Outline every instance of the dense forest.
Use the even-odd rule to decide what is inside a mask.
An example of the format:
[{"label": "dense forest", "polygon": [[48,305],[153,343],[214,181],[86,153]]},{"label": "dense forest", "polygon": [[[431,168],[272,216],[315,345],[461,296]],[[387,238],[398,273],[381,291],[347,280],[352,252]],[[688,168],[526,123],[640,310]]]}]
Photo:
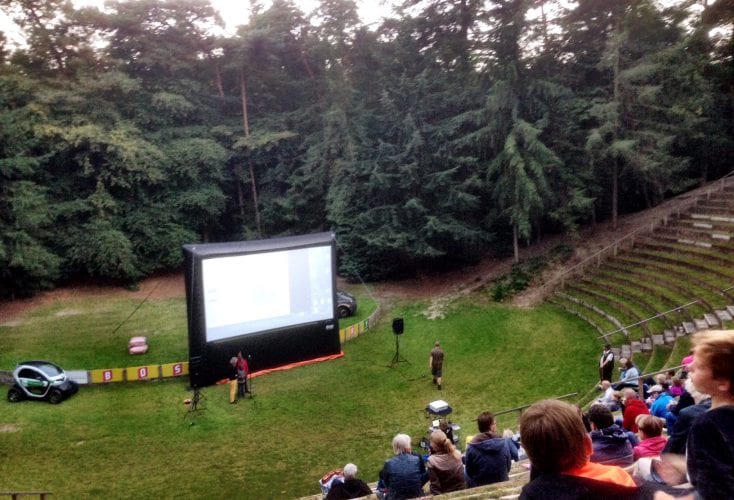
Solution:
[{"label": "dense forest", "polygon": [[323,0],[308,17],[290,0],[250,1],[251,17],[234,35],[221,35],[222,20],[206,0],[107,1],[105,9],[74,8],[69,0],[0,0],[27,42],[19,45],[0,33],[0,294],[8,299],[75,280],[130,284],[152,273],[181,268],[183,243],[242,240],[332,230],[338,235],[341,274],[371,280],[474,261],[488,252],[509,253],[546,233],[569,231],[585,224],[654,205],[693,186],[728,173],[733,150],[734,4],[726,0],[578,0],[403,0],[380,25],[362,25],[354,0]]}]

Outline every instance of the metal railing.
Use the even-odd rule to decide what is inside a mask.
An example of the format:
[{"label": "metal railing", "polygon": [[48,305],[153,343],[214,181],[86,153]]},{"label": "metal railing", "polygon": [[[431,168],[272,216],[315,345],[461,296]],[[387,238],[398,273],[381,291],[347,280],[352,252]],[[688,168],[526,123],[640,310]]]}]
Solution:
[{"label": "metal railing", "polygon": [[[495,417],[506,414],[514,412],[521,411],[528,408],[536,402],[501,411],[494,414]],[[549,398],[547,399],[552,399],[559,400],[566,399],[578,395],[575,391],[574,393],[570,393],[565,395]]]}]

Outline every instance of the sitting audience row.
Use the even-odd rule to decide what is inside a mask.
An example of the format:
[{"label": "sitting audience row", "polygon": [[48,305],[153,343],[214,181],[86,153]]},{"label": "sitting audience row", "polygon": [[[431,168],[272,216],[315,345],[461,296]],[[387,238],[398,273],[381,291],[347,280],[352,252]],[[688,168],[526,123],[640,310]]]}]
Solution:
[{"label": "sitting audience row", "polygon": [[[577,406],[557,400],[538,401],[522,413],[520,420],[521,446],[530,460],[531,479],[522,489],[520,499],[594,499],[598,498],[667,500],[673,498],[692,500],[734,499],[734,330],[703,332],[695,335],[693,357],[689,364],[685,390],[677,395],[668,391],[667,380],[657,380],[659,387],[650,387],[650,409],[632,388],[625,388],[620,402],[623,408],[622,419],[615,423],[611,407],[603,402],[592,405],[585,416]],[[412,452],[410,436],[399,434],[393,439],[394,456],[386,461],[380,473],[377,496],[389,500],[407,499],[423,496],[425,483],[430,482],[429,491],[434,495],[507,480],[512,459],[518,460],[518,449],[513,440],[498,435],[494,416],[486,411],[477,418],[479,432],[468,445],[464,458],[443,431],[435,430],[430,437],[430,455],[426,460]],[[361,494],[365,491],[355,478],[356,467],[352,467],[349,486],[337,488]],[[667,429],[668,439],[663,435],[664,423],[670,423]],[[355,497],[331,496],[331,490],[327,499]],[[667,419],[674,410],[675,419]]]}]

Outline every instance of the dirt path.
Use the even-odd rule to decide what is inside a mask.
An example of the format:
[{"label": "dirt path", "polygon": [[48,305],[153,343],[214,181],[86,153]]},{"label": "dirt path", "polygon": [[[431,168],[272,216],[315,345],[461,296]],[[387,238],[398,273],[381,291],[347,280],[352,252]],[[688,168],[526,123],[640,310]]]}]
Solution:
[{"label": "dirt path", "polygon": [[[370,289],[378,299],[390,300],[403,299],[433,299],[424,314],[429,317],[441,317],[445,307],[453,298],[469,292],[510,271],[512,266],[512,258],[487,257],[476,265],[453,271],[440,273],[425,273],[413,279],[370,284]],[[641,227],[657,221],[667,212],[685,204],[698,189],[670,200],[650,210],[620,217],[617,229],[613,230],[609,221],[582,229],[577,236],[550,236],[539,243],[520,249],[521,259],[544,255],[559,244],[566,244],[575,249],[572,257],[563,265],[547,271],[543,278],[547,279],[563,271]],[[182,273],[152,277],[141,282],[138,290],[133,291],[123,288],[91,286],[71,287],[41,293],[33,298],[0,303],[0,324],[5,324],[16,320],[27,311],[39,306],[76,297],[127,297],[141,300],[147,297],[153,299],[180,297],[185,296],[184,279]],[[520,307],[529,307],[537,303],[540,297],[538,288],[531,288],[514,299],[513,304]]]}]

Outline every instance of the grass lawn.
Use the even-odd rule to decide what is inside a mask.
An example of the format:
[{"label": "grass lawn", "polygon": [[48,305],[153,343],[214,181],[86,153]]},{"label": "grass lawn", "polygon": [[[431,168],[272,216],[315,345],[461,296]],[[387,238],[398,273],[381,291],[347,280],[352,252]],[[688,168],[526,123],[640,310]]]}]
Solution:
[{"label": "grass lawn", "polygon": [[[320,492],[317,481],[326,472],[353,460],[365,481],[375,481],[384,460],[391,455],[391,438],[398,432],[408,432],[416,441],[427,432],[429,420],[423,409],[436,398],[448,401],[454,410],[449,419],[461,426],[461,439],[475,432],[474,417],[483,410],[499,411],[571,392],[586,393],[596,381],[599,345],[596,332],[579,319],[550,306],[520,310],[485,302],[478,294],[452,303],[444,319],[428,321],[422,313],[429,303],[404,302],[390,303],[377,327],[345,345],[342,359],[254,378],[254,399],[228,404],[226,386],[205,387],[201,410],[190,415],[182,401],[191,397],[186,380],[117,384],[82,387],[77,395],[57,406],[39,402],[8,403],[3,396],[0,406],[0,491],[48,490],[57,498],[293,498]],[[141,302],[119,299],[65,301],[31,311],[19,324],[0,326],[0,369],[11,369],[19,360],[37,358],[53,360],[68,369],[87,369],[179,361],[188,359],[184,298]],[[439,338],[446,353],[443,392],[431,384],[427,358],[435,340]],[[396,349],[391,327],[391,317],[405,318],[405,334],[400,337],[400,354],[408,361],[389,367]],[[142,357],[131,358],[126,352],[127,339],[134,335],[147,335],[152,349]],[[368,297],[360,297],[359,320],[371,310]],[[500,427],[516,427],[516,413],[502,417]]]}]

